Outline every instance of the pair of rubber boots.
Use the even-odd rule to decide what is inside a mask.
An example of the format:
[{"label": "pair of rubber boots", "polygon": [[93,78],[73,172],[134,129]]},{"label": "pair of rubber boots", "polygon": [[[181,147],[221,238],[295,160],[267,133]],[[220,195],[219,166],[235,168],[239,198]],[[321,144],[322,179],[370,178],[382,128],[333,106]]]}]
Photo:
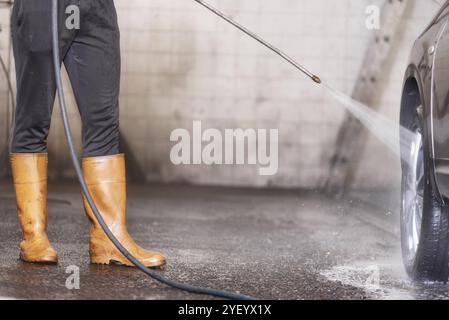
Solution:
[{"label": "pair of rubber boots", "polygon": [[[24,261],[32,263],[56,264],[58,260],[57,253],[50,243],[46,231],[47,174],[48,154],[11,154],[11,161],[18,213],[23,233],[23,240],[20,246],[20,258]],[[146,266],[150,268],[164,266],[165,258],[159,253],[145,250],[136,244],[127,231],[126,222],[126,179],[124,154],[111,156],[84,158],[82,164],[85,178],[95,203],[111,231],[130,253]],[[86,214],[91,222],[90,239],[90,258],[92,264],[116,264],[128,266],[134,265],[118,251],[102,230],[84,196],[83,198]]]}]

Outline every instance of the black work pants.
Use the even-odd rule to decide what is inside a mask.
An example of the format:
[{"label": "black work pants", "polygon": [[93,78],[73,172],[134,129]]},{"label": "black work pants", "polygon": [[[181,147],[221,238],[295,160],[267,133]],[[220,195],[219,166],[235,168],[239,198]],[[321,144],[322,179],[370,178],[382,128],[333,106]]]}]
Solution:
[{"label": "black work pants", "polygon": [[[69,76],[82,121],[83,157],[113,155],[119,153],[119,114],[118,101],[120,82],[120,38],[115,7],[113,0],[59,0],[60,54]],[[38,153],[47,152],[47,137],[49,132],[56,87],[53,63],[51,25],[51,0],[15,0],[11,26],[17,77],[17,107],[14,132],[11,148],[13,153]],[[76,5],[80,13],[79,28],[75,28],[71,14],[76,11],[66,11],[68,6]],[[69,17],[69,24],[65,23]]]}]

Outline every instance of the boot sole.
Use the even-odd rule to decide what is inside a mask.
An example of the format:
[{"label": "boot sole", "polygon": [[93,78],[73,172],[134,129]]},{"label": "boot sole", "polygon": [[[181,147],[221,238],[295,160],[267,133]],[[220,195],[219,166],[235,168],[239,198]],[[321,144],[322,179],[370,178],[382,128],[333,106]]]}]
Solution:
[{"label": "boot sole", "polygon": [[[111,265],[127,267],[135,267],[135,265],[127,263],[125,263],[121,261],[120,260],[105,256],[98,256],[96,257],[91,257],[91,264],[100,265]],[[152,265],[146,265],[147,268],[162,268],[166,263],[165,261],[164,263]]]},{"label": "boot sole", "polygon": [[24,258],[21,253],[20,258],[20,260],[23,262],[32,264],[47,265],[56,265],[58,264],[58,260],[45,260],[47,259],[39,260],[32,260]]}]

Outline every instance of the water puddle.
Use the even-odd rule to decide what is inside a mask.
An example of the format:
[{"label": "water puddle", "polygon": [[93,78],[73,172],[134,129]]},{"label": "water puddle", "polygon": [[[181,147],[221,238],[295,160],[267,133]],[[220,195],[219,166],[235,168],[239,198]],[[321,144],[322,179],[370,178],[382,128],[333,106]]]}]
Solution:
[{"label": "water puddle", "polygon": [[370,298],[388,300],[411,300],[416,298],[409,294],[407,289],[403,289],[391,283],[386,279],[383,278],[384,271],[377,265],[368,265],[360,264],[362,265],[340,266],[336,266],[328,270],[325,270],[319,273],[327,280],[340,283],[344,285],[350,286],[364,290]]}]

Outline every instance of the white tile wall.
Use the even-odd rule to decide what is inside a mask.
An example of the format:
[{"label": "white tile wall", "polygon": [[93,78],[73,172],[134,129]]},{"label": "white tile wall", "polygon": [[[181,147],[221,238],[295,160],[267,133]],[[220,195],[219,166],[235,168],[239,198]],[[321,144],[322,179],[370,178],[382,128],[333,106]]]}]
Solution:
[{"label": "white tile wall", "polygon": [[[267,50],[192,1],[184,0],[115,0],[121,25],[123,68],[121,98],[121,129],[142,167],[148,169],[147,178],[151,180],[239,186],[315,187],[320,185],[326,175],[330,152],[344,112],[322,90]],[[367,44],[373,33],[365,28],[365,7],[371,4],[382,4],[383,0],[208,0],[213,4],[291,55],[323,78],[328,83],[347,93],[351,92]],[[169,161],[170,142],[169,137],[171,130],[180,127],[190,128],[193,120],[203,120],[203,127],[230,128],[280,128],[280,166],[278,175],[271,177],[258,177],[256,167],[203,166],[175,167]],[[439,7],[432,1],[407,0],[414,3],[402,26],[402,36],[389,63],[389,71],[383,79],[385,90],[379,93],[378,104],[382,112],[397,120],[403,72],[412,43]],[[362,164],[356,174],[355,185],[359,187],[385,187],[395,182],[398,174],[398,162],[391,153],[371,136],[366,143]],[[61,125],[56,111],[50,138],[50,150],[52,154],[52,176],[72,174],[65,150]],[[72,104],[71,111],[75,132],[79,132],[79,119]],[[5,104],[5,87],[0,76],[0,106]],[[4,31],[0,36],[0,47],[4,56],[7,39]],[[3,26],[8,14],[0,8],[0,22]],[[4,107],[1,107],[0,126],[4,126]]]}]

